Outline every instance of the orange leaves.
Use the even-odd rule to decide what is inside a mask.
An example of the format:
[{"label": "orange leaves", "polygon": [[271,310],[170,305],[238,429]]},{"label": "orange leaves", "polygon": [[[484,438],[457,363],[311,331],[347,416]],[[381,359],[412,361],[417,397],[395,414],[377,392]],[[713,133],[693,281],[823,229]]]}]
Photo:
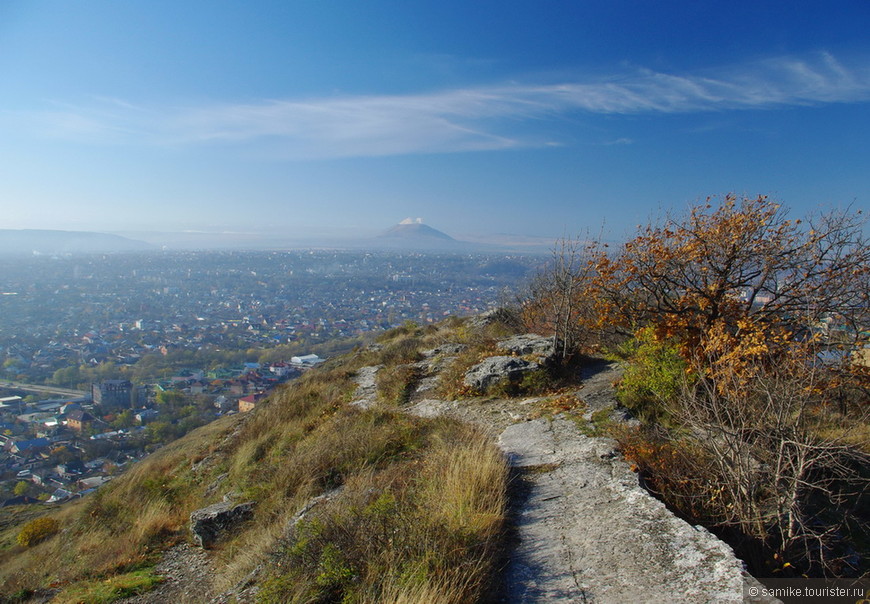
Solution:
[{"label": "orange leaves", "polygon": [[[861,231],[864,223],[848,214],[826,216],[804,229],[800,220],[786,220],[782,207],[763,196],[742,199],[730,194],[717,207],[710,203],[692,208],[684,217],[667,217],[663,224],[646,226],[614,256],[598,255],[596,266],[596,284],[606,302],[599,302],[599,311],[621,316],[608,316],[609,321],[620,326],[652,324],[663,337],[677,337],[692,349],[702,341],[704,332],[720,321],[740,341],[748,332],[738,324],[741,319],[756,316],[771,324],[807,321],[808,312],[816,316],[861,291],[859,280],[867,277],[869,252]],[[761,344],[757,342],[748,348],[759,353]],[[757,297],[766,303],[754,303]]]}]

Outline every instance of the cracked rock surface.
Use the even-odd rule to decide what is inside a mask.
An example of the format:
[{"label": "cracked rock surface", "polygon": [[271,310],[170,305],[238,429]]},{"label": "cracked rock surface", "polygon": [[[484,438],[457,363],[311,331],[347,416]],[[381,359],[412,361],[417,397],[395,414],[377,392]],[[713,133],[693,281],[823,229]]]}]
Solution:
[{"label": "cracked rock surface", "polygon": [[729,546],[704,529],[677,518],[638,484],[638,478],[616,452],[613,440],[582,436],[571,422],[564,419],[548,420],[544,418],[512,425],[504,431],[498,441],[514,466],[528,469],[528,496],[518,512],[515,529],[518,541],[507,569],[505,593],[508,602],[742,602],[744,568]]}]

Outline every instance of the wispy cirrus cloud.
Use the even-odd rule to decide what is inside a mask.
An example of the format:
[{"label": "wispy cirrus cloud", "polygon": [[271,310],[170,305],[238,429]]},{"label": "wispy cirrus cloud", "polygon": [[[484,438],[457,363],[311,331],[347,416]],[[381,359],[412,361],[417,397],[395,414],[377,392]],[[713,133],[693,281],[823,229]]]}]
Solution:
[{"label": "wispy cirrus cloud", "polygon": [[864,60],[847,65],[824,53],[808,58],[782,57],[702,74],[677,74],[638,70],[602,79],[539,85],[511,84],[467,88],[417,94],[353,96],[306,99],[275,99],[244,103],[217,103],[198,107],[145,108],[117,99],[103,99],[92,107],[62,107],[15,116],[54,136],[94,142],[129,142],[159,145],[259,145],[280,156],[289,158],[391,155],[491,150],[559,144],[535,131],[538,123],[577,114],[661,114],[768,108],[783,106],[862,102],[870,100],[870,64]]}]

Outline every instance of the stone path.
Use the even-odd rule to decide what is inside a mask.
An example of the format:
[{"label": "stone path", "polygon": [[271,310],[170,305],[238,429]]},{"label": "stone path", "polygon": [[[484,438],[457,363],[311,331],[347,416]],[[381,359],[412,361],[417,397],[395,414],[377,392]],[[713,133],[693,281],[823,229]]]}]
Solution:
[{"label": "stone path", "polygon": [[526,469],[530,489],[516,520],[518,543],[506,572],[506,595],[509,602],[742,602],[743,566],[727,545],[703,528],[694,527],[674,516],[665,506],[639,486],[637,477],[615,451],[615,442],[604,438],[590,438],[578,433],[575,424],[564,419],[542,419],[510,425],[498,440],[513,466]]},{"label": "stone path", "polygon": [[174,604],[196,604],[206,602],[211,591],[211,578],[214,572],[213,565],[206,551],[186,543],[182,543],[171,548],[164,553],[161,561],[155,568],[155,573],[166,578],[164,582],[154,589],[144,594],[120,600],[118,604],[165,604],[170,602]]},{"label": "stone path", "polygon": [[361,367],[354,379],[357,385],[355,396],[355,400],[350,403],[350,405],[365,409],[377,404],[377,396],[376,375],[382,365]]},{"label": "stone path", "polygon": [[[572,421],[560,415],[550,419],[537,416],[537,398],[467,401],[443,401],[431,398],[428,391],[413,396],[408,411],[425,417],[445,413],[483,426],[495,435],[523,485],[515,484],[513,530],[515,544],[505,571],[502,599],[506,602],[592,602],[596,603],[655,602],[696,603],[743,602],[743,582],[755,583],[743,570],[743,563],[735,557],[731,548],[702,527],[694,527],[673,515],[664,505],[640,486],[638,478],[616,450],[616,443],[610,439],[584,436]],[[590,366],[583,376],[583,387],[576,393],[587,404],[586,421],[594,412],[610,409],[612,418],[625,420],[615,401],[613,383],[620,375],[619,367],[601,362]]]}]

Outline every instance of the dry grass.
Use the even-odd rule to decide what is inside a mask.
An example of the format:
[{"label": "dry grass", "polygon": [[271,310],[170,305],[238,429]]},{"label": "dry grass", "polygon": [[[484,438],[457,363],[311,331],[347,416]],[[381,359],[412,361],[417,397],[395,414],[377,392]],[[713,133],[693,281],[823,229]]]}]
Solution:
[{"label": "dry grass", "polygon": [[468,602],[469,592],[475,591],[469,583],[476,576],[489,570],[485,568],[479,568],[463,573],[456,572],[434,579],[429,579],[414,583],[408,583],[396,582],[391,579],[386,582],[380,593],[371,598],[365,595],[360,598],[361,602],[367,604],[461,604]]},{"label": "dry grass", "polygon": [[318,558],[306,580],[275,573],[269,584],[278,601],[308,601],[313,593],[328,594],[346,589],[343,559],[348,556],[367,579],[352,589],[360,601],[408,601],[455,602],[475,600],[487,583],[504,513],[505,467],[496,448],[482,435],[454,421],[417,419],[386,408],[363,411],[348,407],[356,386],[351,378],[360,367],[371,364],[400,367],[419,358],[420,350],[441,344],[453,327],[410,327],[383,338],[381,350],[359,351],[343,359],[330,361],[273,394],[252,413],[215,421],[160,449],[87,498],[55,509],[51,515],[60,522],[61,532],[28,549],[12,544],[17,520],[0,529],[0,589],[0,594],[59,586],[73,594],[94,584],[152,567],[166,548],[188,537],[189,514],[231,492],[256,502],[255,519],[218,544],[213,553],[218,570],[213,582],[219,590],[231,587],[262,562],[287,556],[286,524],[313,496],[341,486],[342,495],[319,510],[330,531],[321,530],[313,541]]},{"label": "dry grass", "polygon": [[275,569],[261,593],[264,602],[343,601],[395,601],[470,602],[480,600],[490,582],[504,520],[507,477],[506,463],[497,448],[483,435],[462,424],[441,420],[431,423],[431,430],[419,451],[400,462],[381,467],[371,465],[348,479],[340,496],[314,511],[285,541],[276,558]]},{"label": "dry grass", "polygon": [[464,376],[469,369],[489,357],[500,353],[496,348],[494,339],[476,340],[458,355],[440,374],[436,391],[439,396],[450,399],[459,399],[480,394],[471,390],[464,382]]},{"label": "dry grass", "polygon": [[420,378],[420,370],[413,364],[404,364],[396,366],[385,366],[381,368],[376,377],[376,382],[378,394],[381,401],[390,405],[403,405],[409,401]]},{"label": "dry grass", "polygon": [[814,432],[822,439],[858,449],[866,455],[870,455],[870,409],[856,409],[848,417],[829,407],[819,407],[813,414],[812,419]]},{"label": "dry grass", "polygon": [[203,459],[218,440],[232,429],[232,421],[218,421],[199,429],[161,449],[89,497],[57,507],[52,514],[60,523],[60,533],[33,547],[8,549],[0,559],[0,593],[34,590],[50,584],[65,585],[98,579],[102,580],[149,566],[155,562],[160,551],[184,535],[189,514],[200,501],[201,494],[197,478],[192,469],[191,459]]},{"label": "dry grass", "polygon": [[221,548],[216,554],[220,572],[214,579],[214,590],[219,593],[229,590],[250,575],[258,565],[268,558],[270,553],[276,546],[283,533],[286,520],[282,517],[274,517],[271,522],[263,521],[255,524],[237,539]]},{"label": "dry grass", "polygon": [[433,524],[445,526],[452,530],[465,530],[481,535],[492,536],[500,529],[505,513],[507,470],[503,456],[488,440],[477,434],[473,433],[453,442],[440,441],[426,457],[427,466],[423,482],[421,506],[425,507]]}]

